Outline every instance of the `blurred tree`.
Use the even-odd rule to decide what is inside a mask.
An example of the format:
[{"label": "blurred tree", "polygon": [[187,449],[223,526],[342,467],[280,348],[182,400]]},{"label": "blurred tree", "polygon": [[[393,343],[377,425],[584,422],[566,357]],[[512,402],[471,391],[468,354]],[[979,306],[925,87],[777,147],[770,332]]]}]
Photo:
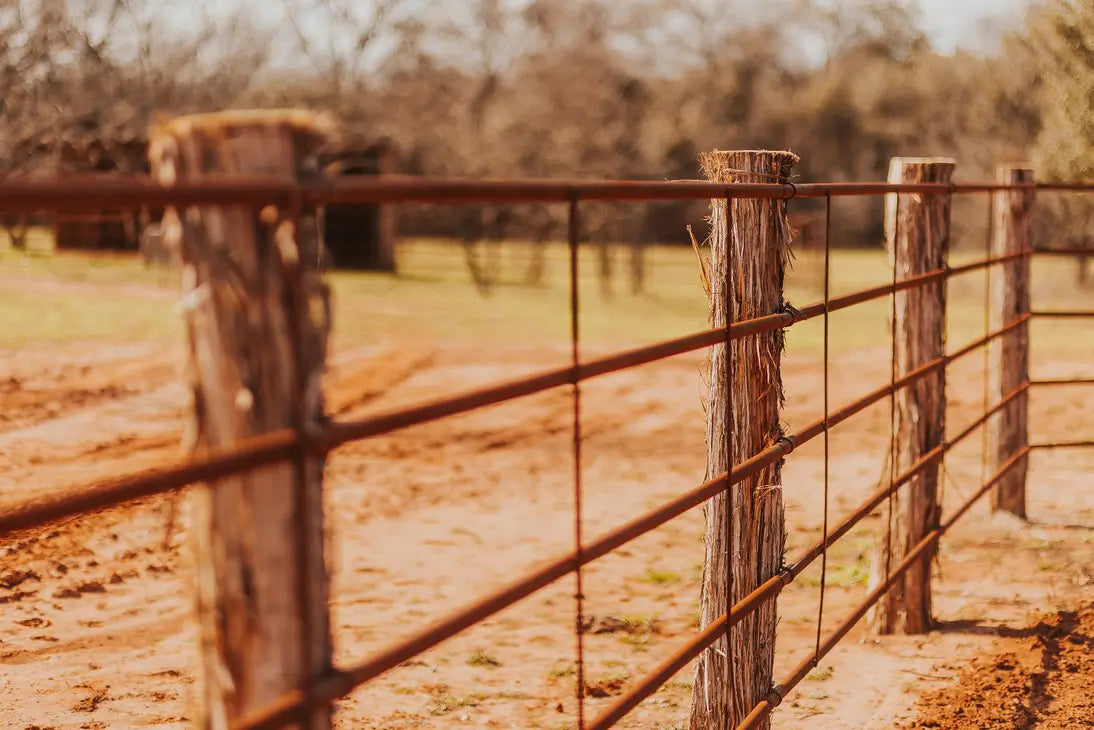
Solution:
[{"label": "blurred tree", "polygon": [[1083,0],[1051,0],[1033,14],[1031,42],[1040,51],[1042,58],[1041,72],[1045,89],[1043,125],[1036,147],[1038,170],[1042,176],[1051,179],[1094,179],[1094,59],[1094,4]]},{"label": "blurred tree", "polygon": [[[1047,0],[1045,8],[994,52],[940,54],[930,48],[911,0],[471,0],[455,4],[413,0],[278,0],[282,14],[263,30],[246,14],[179,24],[169,0],[7,0],[0,10],[0,169],[25,170],[54,166],[58,140],[99,138],[109,144],[129,130],[141,135],[156,111],[168,114],[244,105],[321,107],[336,113],[350,132],[392,139],[404,172],[446,175],[695,179],[697,151],[714,148],[789,148],[802,155],[801,179],[882,179],[893,155],[947,155],[957,157],[962,177],[983,177],[999,160],[1025,157],[1041,128],[1043,98],[1047,122],[1037,148],[1041,175],[1086,176],[1094,165],[1088,149],[1094,126],[1086,117],[1092,92],[1090,2]],[[646,206],[583,206],[583,237],[603,243],[602,271],[611,273],[611,241],[688,241],[683,226],[701,223],[703,204],[666,203]],[[511,208],[509,217],[438,206],[400,219],[407,233],[477,238],[488,230],[501,237],[546,241],[564,231],[564,212],[557,206]],[[881,216],[876,201],[842,201],[832,234],[841,245],[879,245]],[[983,215],[963,204],[954,213],[958,230],[982,224]],[[631,287],[639,290],[645,271],[638,249],[631,249]],[[531,261],[526,276],[538,282],[544,262]],[[794,204],[808,213],[809,201]]]},{"label": "blurred tree", "polygon": [[[1035,148],[1036,167],[1039,178],[1051,180],[1094,180],[1094,34],[1094,5],[1084,0],[1050,0],[1031,12],[1029,44],[1039,55],[1041,76],[1044,86],[1043,126]],[[1036,233],[1038,239],[1054,244],[1083,249],[1094,249],[1094,208],[1085,195],[1064,194],[1050,197],[1040,208]],[[1078,257],[1077,278],[1081,285],[1087,282],[1087,256]]]}]

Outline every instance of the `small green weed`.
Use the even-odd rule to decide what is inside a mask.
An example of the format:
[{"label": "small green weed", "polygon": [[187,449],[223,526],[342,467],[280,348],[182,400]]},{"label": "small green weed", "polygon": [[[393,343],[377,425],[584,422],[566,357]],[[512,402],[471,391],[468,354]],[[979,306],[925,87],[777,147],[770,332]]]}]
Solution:
[{"label": "small green weed", "polygon": [[571,663],[564,663],[560,662],[555,664],[547,673],[548,679],[555,680],[567,677],[572,676],[576,673],[576,667]]},{"label": "small green weed", "polygon": [[477,649],[467,660],[467,665],[478,667],[484,667],[493,668],[501,666],[501,662],[481,649]]},{"label": "small green weed", "polygon": [[681,580],[681,576],[675,572],[647,569],[644,579],[645,581],[655,585],[665,585],[677,583]]}]

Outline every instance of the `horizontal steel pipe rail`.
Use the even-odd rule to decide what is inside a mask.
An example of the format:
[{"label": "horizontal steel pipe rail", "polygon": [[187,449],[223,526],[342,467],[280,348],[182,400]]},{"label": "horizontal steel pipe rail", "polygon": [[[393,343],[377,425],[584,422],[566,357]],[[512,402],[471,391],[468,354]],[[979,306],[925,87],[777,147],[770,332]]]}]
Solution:
[{"label": "horizontal steel pipe rail", "polygon": [[948,276],[954,276],[983,269],[996,264],[1008,262],[1017,259],[1026,257],[1032,254],[1033,250],[1027,250],[996,257],[993,257],[962,265],[948,268]]},{"label": "horizontal steel pipe rail", "polygon": [[[321,453],[348,442],[459,414],[590,378],[645,364],[716,344],[724,340],[724,330],[715,329],[618,353],[584,363],[577,367],[563,367],[517,380],[354,421],[333,423],[313,440],[312,448]],[[111,479],[86,487],[87,494],[69,493],[11,505],[0,514],[0,537],[15,530],[179,488],[196,481],[211,479],[281,460],[292,447],[276,440],[291,438],[288,433],[267,436],[253,447],[254,453],[244,450],[237,454],[230,452],[197,460],[192,464],[183,464]],[[824,303],[816,303],[797,311],[771,315],[731,325],[731,338],[736,339],[823,315]],[[871,288],[832,299],[828,311],[836,311],[898,291],[930,283],[946,274],[939,270],[891,284]],[[1018,323],[1012,323],[996,334],[1006,331]]]},{"label": "horizontal steel pipe rail", "polygon": [[286,429],[254,438],[229,451],[197,457],[180,464],[108,479],[65,493],[51,494],[0,507],[0,538],[17,531],[40,526],[47,523],[114,506],[130,501],[170,491],[196,482],[209,480],[286,460],[294,456],[299,446],[295,432]]},{"label": "horizontal steel pipe rail", "polygon": [[1094,310],[1036,310],[1030,313],[1034,318],[1090,318],[1094,317]]},{"label": "horizontal steel pipe rail", "polygon": [[1078,255],[1082,256],[1089,255],[1094,255],[1094,249],[1084,249],[1065,247],[1041,247],[1033,249],[1032,253],[1036,255],[1050,255],[1073,256]]},{"label": "horizontal steel pipe rail", "polygon": [[1086,192],[1094,191],[1094,182],[1080,182],[1038,182],[1035,186],[1037,190],[1042,191]]},{"label": "horizontal steel pipe rail", "polygon": [[[585,362],[576,368],[564,367],[518,380],[408,408],[351,421],[336,422],[320,440],[324,448],[331,449],[347,442],[378,435],[437,419],[465,413],[480,408],[648,363],[718,344],[725,340],[725,330],[719,328]],[[786,327],[824,315],[824,305],[822,301],[791,312],[777,313],[735,323],[730,326],[730,336],[733,340]],[[837,311],[899,291],[925,285],[943,278],[947,272],[938,270],[889,284],[863,290],[831,299],[828,311]]]},{"label": "horizontal steel pipe rail", "polygon": [[1068,441],[1044,442],[1031,445],[1030,448],[1034,450],[1071,449],[1094,447],[1094,440],[1072,440]]},{"label": "horizontal steel pipe rail", "polygon": [[262,206],[269,204],[288,206],[295,201],[307,205],[362,205],[380,203],[540,203],[582,201],[699,200],[723,197],[782,199],[869,196],[897,193],[945,194],[998,192],[1029,187],[987,183],[946,184],[940,183],[895,184],[882,182],[718,184],[700,181],[636,181],[622,180],[586,181],[519,179],[466,179],[389,175],[332,179],[305,184],[269,177],[230,177],[164,186],[147,177],[98,174],[49,179],[14,176],[0,177],[0,212],[57,209],[84,211],[143,206],[235,205]]}]

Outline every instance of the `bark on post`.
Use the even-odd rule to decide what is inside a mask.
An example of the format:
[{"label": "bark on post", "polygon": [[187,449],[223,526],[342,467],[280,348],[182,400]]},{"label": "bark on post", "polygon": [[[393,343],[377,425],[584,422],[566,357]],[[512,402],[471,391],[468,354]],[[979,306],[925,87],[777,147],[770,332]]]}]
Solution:
[{"label": "bark on post", "polygon": [[[165,234],[179,246],[183,265],[182,301],[189,335],[189,373],[194,397],[193,448],[196,452],[232,447],[248,437],[289,427],[306,428],[322,419],[320,382],[329,327],[327,292],[316,270],[320,243],[315,211],[303,211],[294,227],[292,210],[269,205],[260,211],[242,206],[193,206],[165,216]],[[200,706],[196,711],[199,727],[220,730],[239,717],[263,707],[331,669],[331,647],[327,611],[328,577],[324,562],[322,514],[322,461],[301,452],[297,463],[284,463],[201,486],[191,493],[191,531],[197,566],[197,611],[200,624]],[[154,129],[149,147],[154,179],[166,185],[227,175],[274,176],[281,180],[314,174],[314,153],[330,131],[327,119],[305,112],[226,112],[177,118]],[[299,727],[330,728],[330,708],[320,707]]]},{"label": "bark on post", "polygon": [[[1023,190],[997,192],[994,197],[992,255],[996,257],[1018,253],[1031,248],[1030,233],[1035,193],[1031,187]],[[1029,379],[1029,338],[1027,322],[990,343],[989,391],[997,403]],[[994,331],[1030,311],[1029,257],[1023,257],[1000,264],[991,274],[990,327]],[[1028,393],[1022,393],[989,421],[989,472],[993,473],[1028,443],[1027,423]],[[1023,519],[1027,517],[1025,491],[1028,464],[1024,460],[1006,474],[991,493],[992,509],[1008,511]],[[998,182],[1005,184],[1033,184],[1034,176],[1032,169],[1000,167],[997,172]]]},{"label": "bark on post", "polygon": [[[886,233],[890,257],[899,280],[945,267],[949,245],[950,195],[946,193],[915,193],[886,196]],[[941,465],[936,461],[898,491],[893,499],[892,534],[880,536],[871,574],[871,587],[881,584],[889,573],[940,521],[939,487]],[[896,350],[896,375],[897,379],[944,355],[945,333],[945,282],[940,281],[896,293],[896,320],[892,323]],[[895,475],[903,472],[945,439],[945,371],[941,368],[895,393],[894,439]],[[936,550],[929,550],[903,574],[877,604],[870,618],[877,633],[925,633],[932,626],[931,564]],[[928,158],[893,158],[888,178],[891,183],[950,183],[955,164],[952,160]]]},{"label": "bark on post", "polygon": [[[702,627],[722,616],[733,605],[781,569],[785,542],[780,461],[733,487],[728,501],[723,491],[706,505],[705,559],[700,610]],[[728,303],[731,322],[770,314],[784,310],[783,279],[790,252],[790,233],[784,200],[733,199],[729,216],[725,198],[711,202],[711,326],[725,327]],[[779,415],[783,398],[780,364],[784,343],[782,330],[738,340],[731,345],[729,368],[724,344],[711,349],[707,411],[707,479],[714,478],[778,440],[783,434]],[[696,668],[691,720],[693,730],[722,730],[736,726],[771,689],[776,625],[775,603],[771,600],[731,631],[728,652],[725,638],[700,655]],[[766,183],[786,180],[799,158],[788,152],[748,151],[729,152],[715,151],[700,158],[706,178],[717,183]],[[727,431],[731,432],[731,445],[727,454]]]}]

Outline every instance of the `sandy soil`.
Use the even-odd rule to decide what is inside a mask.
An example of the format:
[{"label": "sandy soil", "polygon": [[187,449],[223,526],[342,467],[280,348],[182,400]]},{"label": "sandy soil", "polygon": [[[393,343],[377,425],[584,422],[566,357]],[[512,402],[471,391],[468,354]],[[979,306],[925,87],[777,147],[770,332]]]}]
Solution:
[{"label": "sandy soil", "polygon": [[[1090,614],[1066,614],[1094,600],[1094,492],[1089,489],[1094,453],[1060,452],[1034,455],[1030,483],[1032,521],[1024,524],[978,507],[943,542],[935,587],[939,629],[926,636],[873,639],[858,627],[776,712],[777,728],[884,728],[905,720],[909,727],[1081,727],[1090,714]],[[573,545],[569,397],[560,390],[345,447],[328,463],[328,520],[333,539],[333,624],[338,664],[348,664]],[[0,545],[0,711],[4,728],[187,728],[194,661],[185,510],[179,531],[166,535],[167,496],[91,515],[8,539]],[[176,369],[182,353],[144,345],[71,345],[0,354],[0,500],[8,501],[176,458],[188,399]],[[340,728],[565,728],[574,726],[573,581],[566,579],[364,687],[338,704]],[[703,419],[698,387],[701,357],[695,354],[591,381],[584,387],[585,533],[592,537],[696,484],[703,474]],[[694,633],[701,553],[702,512],[695,510],[586,569],[586,612],[594,617],[586,643],[590,715]],[[564,363],[566,350],[387,344],[336,352],[328,385],[332,411],[353,416]],[[887,447],[887,404],[880,404],[832,432],[831,514],[844,514],[877,485]],[[793,454],[784,472],[791,556],[817,537],[823,518],[823,454],[819,440]],[[823,622],[829,631],[862,597],[873,536],[885,522],[880,513],[850,534],[830,555]],[[812,569],[780,597],[779,675],[809,653],[815,642],[820,574]],[[1094,419],[1074,391],[1037,392],[1033,410],[1033,430],[1047,438],[1094,432]],[[628,717],[623,728],[684,728],[691,692],[689,667]],[[881,351],[842,356],[834,363],[831,400],[835,406],[888,381],[888,357]],[[821,414],[820,362],[791,352],[786,363],[789,426],[801,425]],[[951,423],[960,428],[983,407],[977,360],[951,370]],[[951,506],[976,487],[981,473],[978,435],[947,461],[946,504]],[[1023,724],[978,723],[946,712],[974,695],[1022,705]],[[1057,362],[1038,373],[1048,376],[1081,370],[1082,364]]]}]

